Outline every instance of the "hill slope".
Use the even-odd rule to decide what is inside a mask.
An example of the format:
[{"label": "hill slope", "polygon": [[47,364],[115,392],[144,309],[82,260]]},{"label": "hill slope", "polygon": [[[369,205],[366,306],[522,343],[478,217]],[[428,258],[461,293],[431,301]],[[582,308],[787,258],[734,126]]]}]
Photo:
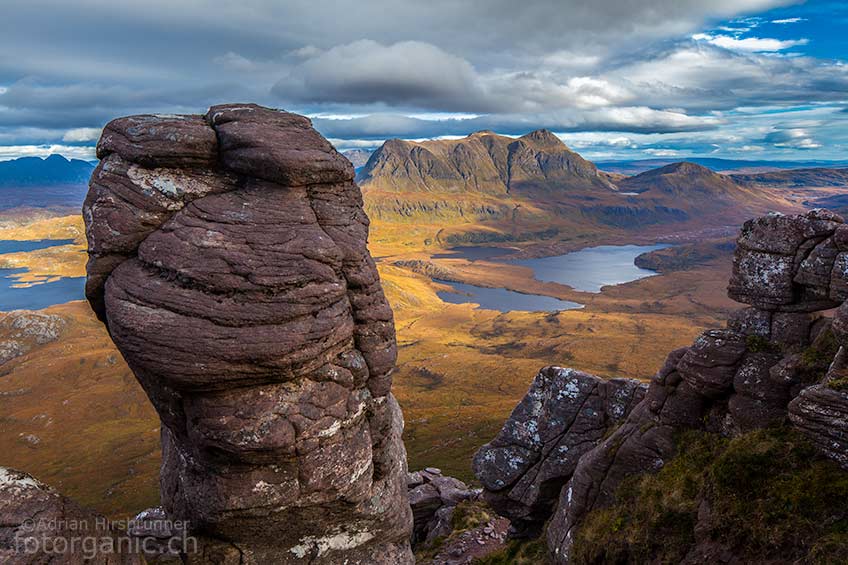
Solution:
[{"label": "hill slope", "polygon": [[792,170],[775,171],[751,174],[737,174],[731,175],[734,181],[745,186],[767,187],[775,188],[824,187],[837,187],[848,186],[848,168],[841,169],[821,168],[808,168]]},{"label": "hill slope", "polygon": [[760,189],[739,186],[729,177],[691,163],[677,163],[629,178],[606,173],[570,149],[554,134],[542,129],[514,139],[484,130],[456,140],[410,141],[391,139],[373,154],[358,176],[366,202],[366,210],[376,223],[376,240],[409,238],[408,228],[387,235],[393,224],[414,224],[426,240],[442,244],[569,239],[579,234],[601,234],[622,229],[655,226],[657,230],[673,231],[727,225],[766,211],[792,208],[787,202]]}]

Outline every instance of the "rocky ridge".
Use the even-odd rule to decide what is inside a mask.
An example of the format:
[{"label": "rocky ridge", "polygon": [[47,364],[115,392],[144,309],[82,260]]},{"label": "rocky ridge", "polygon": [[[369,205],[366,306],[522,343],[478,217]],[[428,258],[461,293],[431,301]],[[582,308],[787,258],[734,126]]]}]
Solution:
[{"label": "rocky ridge", "polygon": [[[539,422],[548,419],[561,426],[551,398],[574,396],[581,404],[593,400],[579,385],[592,382],[595,377],[561,379],[551,387],[544,370],[494,441],[482,448],[475,458],[475,472],[484,485],[484,494],[504,515],[523,519],[529,507],[536,509],[535,524],[547,523],[545,535],[553,563],[572,563],[575,539],[588,516],[615,503],[617,489],[627,477],[659,471],[675,457],[679,432],[694,430],[730,437],[791,422],[824,455],[848,469],[848,434],[846,428],[848,393],[844,371],[848,341],[848,306],[841,306],[832,320],[817,314],[848,300],[847,227],[840,216],[818,209],[802,215],[771,214],[745,223],[738,239],[728,295],[752,306],[734,313],[726,329],[706,330],[691,347],[675,350],[652,380],[641,401],[588,438],[581,434],[563,435],[554,450],[548,447]],[[696,540],[684,561],[693,564],[734,555],[734,549],[715,539],[699,538],[695,529]],[[561,469],[547,498],[557,499],[539,506],[522,483],[534,484],[543,468]],[[598,406],[579,409],[596,428],[606,420]],[[506,456],[497,457],[499,446],[506,446]],[[577,461],[571,460],[573,450],[581,451]]]}]

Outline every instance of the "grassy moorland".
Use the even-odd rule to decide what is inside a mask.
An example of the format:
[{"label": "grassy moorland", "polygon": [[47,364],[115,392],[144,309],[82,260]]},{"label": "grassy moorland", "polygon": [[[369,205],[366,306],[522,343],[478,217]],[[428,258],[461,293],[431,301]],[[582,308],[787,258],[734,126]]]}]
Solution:
[{"label": "grassy moorland", "polygon": [[0,259],[0,269],[12,269],[27,268],[26,272],[13,275],[17,286],[24,287],[51,281],[58,277],[85,277],[85,232],[82,217],[77,215],[37,219],[28,223],[8,223],[0,222],[0,240],[12,240],[16,241],[50,239],[75,240],[72,244],[59,246],[28,252],[1,254]]},{"label": "grassy moorland", "polygon": [[[472,479],[469,462],[475,450],[494,436],[541,366],[558,363],[607,376],[650,377],[670,350],[689,343],[704,328],[722,324],[726,311],[734,306],[724,295],[730,261],[726,255],[700,266],[605,289],[599,294],[580,293],[560,284],[537,282],[529,269],[492,262],[432,257],[444,249],[431,239],[435,226],[374,222],[371,242],[387,294],[395,313],[400,352],[394,390],[405,411],[406,443],[412,469],[432,465],[467,480]],[[48,308],[68,323],[60,340],[40,346],[0,367],[0,464],[26,470],[76,499],[111,515],[127,515],[158,502],[158,421],[150,405],[103,329],[83,301]],[[459,281],[549,295],[586,304],[584,309],[557,313],[497,312],[441,302],[436,292],[443,288],[420,269],[394,264],[415,259]],[[39,252],[26,253],[17,264],[30,267],[32,276],[46,275],[80,276],[84,267],[79,220],[62,217],[17,227],[0,238],[17,234],[20,239],[73,238],[78,242],[50,258]],[[539,255],[599,242],[626,242],[612,233],[572,233],[572,239],[522,243],[526,255]]]}]

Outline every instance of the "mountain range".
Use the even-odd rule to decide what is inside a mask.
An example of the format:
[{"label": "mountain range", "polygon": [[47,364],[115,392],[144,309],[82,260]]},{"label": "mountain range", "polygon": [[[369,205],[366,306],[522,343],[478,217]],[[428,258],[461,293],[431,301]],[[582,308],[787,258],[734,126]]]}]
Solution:
[{"label": "mountain range", "polygon": [[390,140],[373,153],[358,175],[370,216],[386,222],[438,224],[452,231],[463,230],[455,226],[476,223],[478,227],[467,226],[470,241],[503,237],[507,240],[537,237],[542,230],[551,238],[577,230],[588,232],[612,228],[634,228],[660,224],[723,225],[770,210],[786,210],[792,206],[774,192],[740,185],[731,178],[694,163],[675,163],[631,177],[605,172],[567,147],[558,137],[546,130],[538,130],[517,138],[502,136],[489,131],[478,132],[461,139],[424,141]]},{"label": "mountain range", "polygon": [[89,162],[75,159],[69,160],[62,156],[54,154],[44,159],[37,157],[26,157],[0,162],[0,210],[24,207],[49,208],[79,208],[87,192],[87,184],[95,165]]},{"label": "mountain range", "polygon": [[[742,160],[705,157],[687,157],[686,160],[709,168],[717,172],[740,173],[812,168],[833,168],[848,167],[848,161],[831,161],[815,160],[805,161],[783,160]],[[601,170],[622,174],[633,175],[677,162],[681,159],[651,159],[602,161],[595,162]]]},{"label": "mountain range", "polygon": [[86,184],[94,168],[92,163],[76,159],[69,160],[60,155],[54,154],[44,159],[37,157],[24,157],[7,161],[0,161],[0,187],[44,186],[62,184]]}]

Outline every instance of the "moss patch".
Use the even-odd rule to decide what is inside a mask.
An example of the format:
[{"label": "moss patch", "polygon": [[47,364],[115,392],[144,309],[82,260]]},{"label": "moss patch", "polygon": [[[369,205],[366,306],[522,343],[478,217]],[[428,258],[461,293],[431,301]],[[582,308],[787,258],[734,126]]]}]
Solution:
[{"label": "moss patch", "polygon": [[575,563],[612,563],[679,562],[696,543],[695,524],[705,537],[731,548],[739,558],[797,560],[806,563],[844,563],[838,556],[848,554],[848,510],[844,503],[848,496],[848,474],[833,463],[818,456],[817,452],[793,431],[783,428],[756,431],[731,440],[700,432],[681,433],[678,438],[679,454],[656,474],[635,477],[623,483],[617,493],[615,506],[591,512],[576,536],[574,549]]},{"label": "moss patch", "polygon": [[779,351],[779,346],[773,343],[766,338],[758,335],[753,334],[746,337],[746,346],[748,351],[752,353],[758,353],[763,352],[763,353]]},{"label": "moss patch", "polygon": [[816,339],[813,343],[801,353],[801,377],[805,383],[816,383],[821,381],[826,374],[828,369],[839,349],[839,345],[832,330],[827,327]]}]

